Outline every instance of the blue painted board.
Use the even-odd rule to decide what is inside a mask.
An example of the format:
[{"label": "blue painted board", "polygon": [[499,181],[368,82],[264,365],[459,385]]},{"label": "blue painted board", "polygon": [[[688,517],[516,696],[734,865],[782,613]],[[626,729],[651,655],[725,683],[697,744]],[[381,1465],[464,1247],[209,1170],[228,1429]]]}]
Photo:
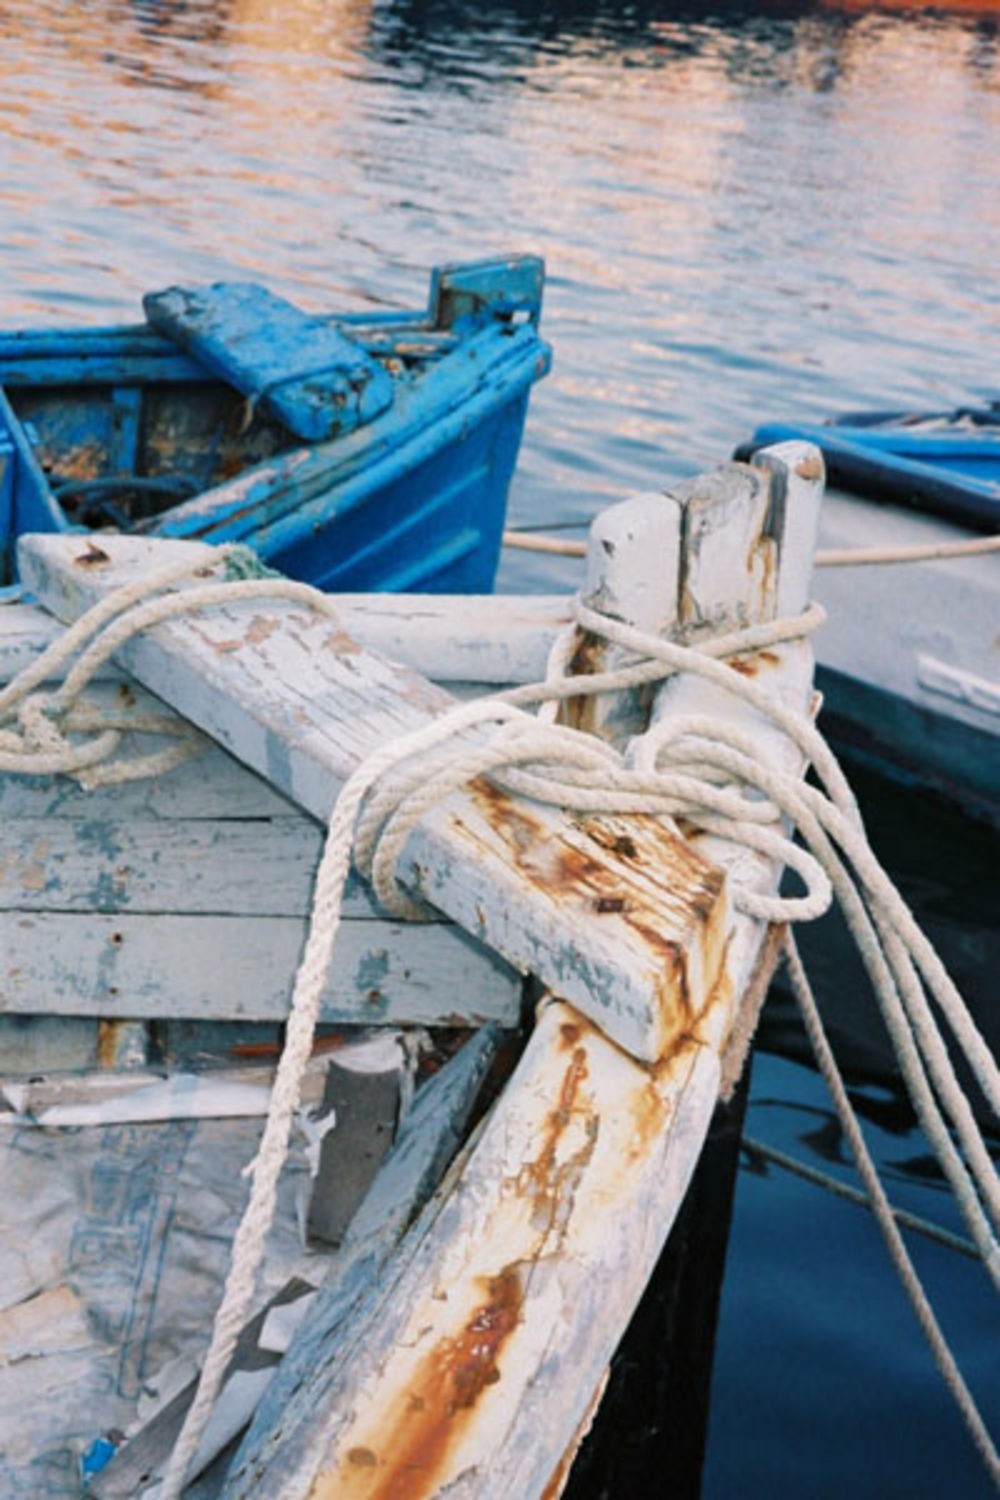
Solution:
[{"label": "blue painted board", "polygon": [[306,441],[323,441],[351,432],[386,410],[393,401],[393,381],[385,369],[363,349],[322,318],[305,313],[263,287],[250,283],[222,283],[200,288],[174,288],[145,296],[143,305],[150,324],[251,399],[262,404],[295,435]]},{"label": "blue painted board", "polygon": [[45,477],[35,457],[27,435],[0,385],[0,585],[8,582],[13,572],[13,555],[17,536],[24,531],[45,532],[68,529],[68,524],[51,493]]}]

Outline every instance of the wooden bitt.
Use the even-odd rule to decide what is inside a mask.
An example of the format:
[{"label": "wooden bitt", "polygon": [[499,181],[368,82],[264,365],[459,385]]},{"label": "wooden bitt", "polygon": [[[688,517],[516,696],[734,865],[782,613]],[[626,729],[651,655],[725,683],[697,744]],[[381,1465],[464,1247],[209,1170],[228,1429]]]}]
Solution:
[{"label": "wooden bitt", "polygon": [[[654,819],[578,818],[529,805],[476,782],[427,814],[407,843],[400,866],[404,882],[517,967],[533,973],[575,1003],[633,1055],[654,1060],[689,1028],[715,988],[725,907],[721,875]],[[327,818],[339,785],[373,749],[444,712],[453,700],[420,676],[360,647],[328,618],[292,604],[235,604],[156,626],[117,653],[128,670],[316,817]],[[72,619],[119,584],[181,556],[210,561],[212,549],[128,537],[102,538],[102,556],[96,560],[71,536],[36,536],[21,544],[22,575],[39,599],[63,619]]]},{"label": "wooden bitt", "polygon": [[[635,496],[599,514],[591,527],[588,545],[587,577],[582,600],[590,608],[626,625],[655,635],[670,636],[677,622],[683,515],[683,509],[671,495],[656,493]],[[647,726],[650,696],[648,689],[631,689],[572,700],[565,708],[565,719],[574,726],[620,745]],[[617,669],[635,659],[631,653],[580,630],[570,668],[575,675],[584,676]]]},{"label": "wooden bitt", "polygon": [[[721,632],[776,616],[780,591],[783,614],[798,614],[808,603],[812,564],[811,540],[815,537],[822,491],[822,468],[816,469],[816,451],[811,445],[790,443],[768,453],[767,466],[756,472],[736,463],[720,471],[714,492],[700,498],[698,524],[713,535],[712,512],[731,519],[737,495],[742,492],[750,519],[741,530],[749,540],[747,554],[734,553],[729,569],[723,570],[713,549],[702,547],[684,554],[686,571],[682,615],[683,626],[696,635]],[[743,701],[691,674],[669,678],[657,692],[652,712],[653,725],[666,718],[690,715],[708,716],[752,734],[758,752],[771,768],[792,776],[803,773],[802,753],[775,724]],[[774,702],[807,715],[812,695],[813,655],[809,641],[797,641],[732,659],[733,671],[754,681]],[[696,1034],[722,1052],[736,1017],[735,1004],[744,992],[755,967],[763,935],[762,923],[736,912],[729,929],[724,978],[718,992],[727,1002],[704,1010]],[[701,833],[694,836],[695,845],[716,866],[726,871],[728,891],[775,892],[782,873],[771,860],[719,835]],[[777,519],[766,508],[773,498]],[[776,548],[780,548],[780,567],[776,565]]]},{"label": "wooden bitt", "polygon": [[[727,1051],[723,1077],[735,1096],[717,1105],[692,1184],[661,1258],[612,1363],[601,1408],[568,1479],[567,1500],[583,1500],[593,1492],[640,1491],[652,1481],[681,1500],[697,1500],[705,1448],[715,1333],[738,1164],[739,1139],[749,1084],[748,1047],[779,949],[760,923],[735,911],[730,922],[725,973],[716,1004],[704,1014],[698,1036],[715,1051]],[[711,550],[687,549],[681,610],[686,626],[700,634],[800,610],[806,605],[821,487],[806,451],[793,444],[764,461],[764,486],[735,466],[717,476],[714,487],[688,492],[687,529],[711,523],[712,511],[744,510],[733,531],[746,540],[747,554],[723,570]],[[793,775],[801,772],[801,756],[794,746],[757,713],[693,675],[670,679],[658,692],[652,719],[683,712],[717,717],[721,723],[749,724],[772,765]],[[739,662],[777,700],[805,712],[811,691],[812,661],[809,645],[798,643]],[[701,834],[697,842],[726,870],[729,889],[774,890],[781,875],[771,862],[723,838]]]}]

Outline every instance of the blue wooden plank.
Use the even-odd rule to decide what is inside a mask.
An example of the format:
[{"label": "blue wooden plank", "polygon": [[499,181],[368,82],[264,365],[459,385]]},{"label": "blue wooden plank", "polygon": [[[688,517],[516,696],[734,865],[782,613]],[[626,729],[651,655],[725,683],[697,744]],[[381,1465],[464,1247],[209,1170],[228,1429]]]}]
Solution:
[{"label": "blue wooden plank", "polygon": [[266,289],[250,283],[223,283],[201,288],[174,288],[145,297],[144,306],[150,323],[254,401],[260,401],[291,431],[306,441],[322,441],[352,431],[390,407],[394,384],[386,369],[322,318],[308,315]]}]

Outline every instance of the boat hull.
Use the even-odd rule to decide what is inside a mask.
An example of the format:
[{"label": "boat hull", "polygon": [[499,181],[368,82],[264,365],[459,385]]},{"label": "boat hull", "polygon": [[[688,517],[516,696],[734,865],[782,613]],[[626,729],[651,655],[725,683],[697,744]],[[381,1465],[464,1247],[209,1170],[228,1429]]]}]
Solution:
[{"label": "boat hull", "polygon": [[538,335],[542,264],[529,256],[435,271],[427,312],[330,319],[365,359],[393,376],[393,400],[370,418],[321,443],[297,443],[269,408],[266,390],[260,401],[214,376],[199,359],[147,326],[0,336],[0,584],[15,581],[15,540],[21,532],[118,529],[177,538],[244,542],[274,568],[318,586],[340,590],[486,592],[493,586],[504,516],[531,387],[549,369],[550,351]]}]

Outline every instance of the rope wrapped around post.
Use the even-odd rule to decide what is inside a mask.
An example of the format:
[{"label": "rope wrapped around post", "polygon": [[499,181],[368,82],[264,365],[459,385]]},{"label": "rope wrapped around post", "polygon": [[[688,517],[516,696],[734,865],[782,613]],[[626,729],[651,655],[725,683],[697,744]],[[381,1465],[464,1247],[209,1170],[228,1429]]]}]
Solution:
[{"label": "rope wrapped around post", "polygon": [[[727,667],[724,657],[800,637],[822,621],[820,610],[687,646],[618,624],[579,603],[574,627],[605,638],[632,654],[624,666],[588,677],[568,676],[568,638],[557,640],[545,681],[458,707],[368,757],[343,787],[334,808],[317,876],[308,940],[294,986],[286,1039],[260,1148],[250,1168],[252,1186],[198,1391],[161,1488],[161,1500],[179,1497],[250,1305],[314,1030],[321,991],[335,945],[343,889],[352,855],[384,901],[401,915],[411,914],[412,901],[395,883],[394,868],[408,833],[428,808],[468,780],[486,775],[511,792],[571,809],[650,813],[715,832],[779,859],[800,875],[806,894],[791,896],[740,895],[744,910],[765,921],[810,921],[838,898],[866,963],[921,1123],[955,1192],[974,1243],[994,1283],[1000,1288],[1000,1185],[927,998],[937,1002],[992,1107],[1000,1114],[1000,1072],[944,969],[868,845],[857,804],[829,747],[809,719],[773,703],[753,681]],[[46,756],[64,757],[70,734],[93,733],[74,774],[116,750],[115,733],[83,727],[88,720],[75,705],[94,672],[128,637],[160,620],[235,598],[288,598],[335,618],[332,602],[314,589],[277,579],[209,580],[193,589],[170,593],[192,567],[174,566],[137,586],[119,590],[91,610],[0,696],[0,721],[18,716],[20,748],[6,751],[22,762],[9,769],[47,771]],[[666,719],[624,751],[553,721],[562,700],[662,679],[676,673],[693,673],[746,700],[788,734],[812,765],[820,787],[766,770],[756,755],[752,737],[709,718]],[[970,1396],[946,1360],[939,1359],[991,1474],[1000,1477],[1000,1462]],[[83,653],[51,699],[31,698],[40,684],[80,649]],[[247,565],[240,552],[220,548],[222,566]],[[63,747],[48,731],[61,714]],[[779,825],[789,820],[802,843],[793,843]]]}]

